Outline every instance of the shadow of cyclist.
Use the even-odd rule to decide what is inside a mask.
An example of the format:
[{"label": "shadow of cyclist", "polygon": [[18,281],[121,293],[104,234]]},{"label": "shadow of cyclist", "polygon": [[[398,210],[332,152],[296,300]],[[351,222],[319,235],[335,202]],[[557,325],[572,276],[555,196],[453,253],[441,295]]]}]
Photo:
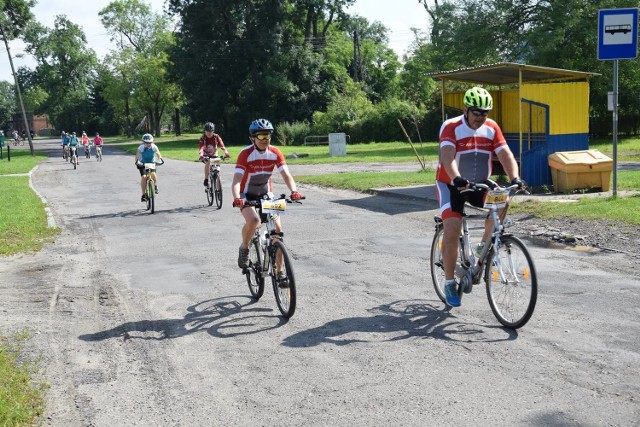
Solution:
[{"label": "shadow of cyclist", "polygon": [[[495,325],[474,324],[457,320],[448,309],[443,309],[441,304],[436,305],[426,302],[401,300],[369,309],[372,315],[365,317],[352,317],[334,320],[316,328],[309,329],[287,337],[284,341],[284,345],[291,347],[308,347],[328,343],[340,346],[358,342],[397,341],[415,337],[430,338],[468,343],[473,342],[489,342],[514,340],[517,336],[517,332]],[[486,334],[490,331],[500,330],[506,335],[501,338],[496,338],[494,333]]]}]

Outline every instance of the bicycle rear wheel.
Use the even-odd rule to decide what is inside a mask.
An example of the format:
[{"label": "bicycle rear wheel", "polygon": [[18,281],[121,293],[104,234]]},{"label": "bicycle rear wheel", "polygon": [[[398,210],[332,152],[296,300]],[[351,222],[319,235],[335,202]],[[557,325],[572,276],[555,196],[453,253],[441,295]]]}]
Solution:
[{"label": "bicycle rear wheel", "polygon": [[[272,268],[272,282],[276,300],[279,309],[282,315],[286,318],[290,318],[294,314],[296,306],[296,289],[295,278],[291,262],[286,248],[283,242],[279,241],[273,241],[273,256],[271,260]],[[276,266],[276,261],[282,256],[282,264],[279,271]]]},{"label": "bicycle rear wheel", "polygon": [[442,302],[446,302],[446,299],[444,291],[445,277],[444,269],[442,261],[442,242],[444,234],[444,229],[442,225],[439,225],[436,229],[431,246],[430,255],[430,266],[432,281],[437,295]]},{"label": "bicycle rear wheel", "polygon": [[264,279],[261,274],[262,270],[262,255],[257,238],[254,238],[250,243],[249,248],[250,252],[249,253],[250,267],[246,269],[246,277],[249,288],[251,294],[256,300],[260,299],[264,291]]},{"label": "bicycle rear wheel", "polygon": [[218,173],[213,174],[213,182],[212,186],[215,196],[216,204],[218,209],[221,209],[223,200],[221,181]]},{"label": "bicycle rear wheel", "polygon": [[497,251],[494,247],[488,257],[491,261],[487,263],[485,279],[488,299],[491,308],[498,321],[506,327],[516,329],[525,325],[531,317],[534,311],[537,299],[537,273],[531,256],[525,244],[515,236],[505,235],[500,238],[500,246]]}]

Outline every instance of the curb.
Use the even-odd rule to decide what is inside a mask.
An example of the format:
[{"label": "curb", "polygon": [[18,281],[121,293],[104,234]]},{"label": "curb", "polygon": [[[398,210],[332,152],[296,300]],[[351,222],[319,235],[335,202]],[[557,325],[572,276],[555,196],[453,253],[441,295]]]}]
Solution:
[{"label": "curb", "polygon": [[39,165],[36,165],[33,169],[29,171],[28,175],[29,179],[29,185],[30,187],[40,199],[43,203],[45,205],[44,209],[46,213],[47,217],[47,223],[49,228],[55,228],[56,226],[55,220],[52,213],[51,209],[49,208],[47,200],[37,191],[33,184],[32,174],[38,169]]}]

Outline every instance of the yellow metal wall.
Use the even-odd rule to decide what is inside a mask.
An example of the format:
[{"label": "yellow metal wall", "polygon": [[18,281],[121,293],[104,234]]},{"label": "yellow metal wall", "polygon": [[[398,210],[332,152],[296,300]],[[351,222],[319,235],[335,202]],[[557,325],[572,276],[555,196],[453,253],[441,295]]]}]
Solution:
[{"label": "yellow metal wall", "polygon": [[[521,96],[526,99],[548,105],[550,106],[549,119],[549,131],[551,135],[568,134],[588,133],[589,127],[589,86],[588,82],[572,82],[568,83],[528,84],[523,84],[521,88]],[[524,115],[525,119],[529,116]]]},{"label": "yellow metal wall", "polygon": [[[520,94],[525,99],[549,106],[549,131],[551,135],[588,133],[589,107],[589,82],[569,82],[565,83],[522,84]],[[518,110],[518,89],[513,89],[499,91],[490,91],[494,101],[494,108],[489,116],[498,122],[504,133],[519,133]],[[545,131],[546,118],[544,109],[534,106],[528,103],[522,103],[523,121],[522,119],[523,133],[541,133]],[[462,110],[463,106],[463,93],[446,93],[445,98],[445,105]]]}]

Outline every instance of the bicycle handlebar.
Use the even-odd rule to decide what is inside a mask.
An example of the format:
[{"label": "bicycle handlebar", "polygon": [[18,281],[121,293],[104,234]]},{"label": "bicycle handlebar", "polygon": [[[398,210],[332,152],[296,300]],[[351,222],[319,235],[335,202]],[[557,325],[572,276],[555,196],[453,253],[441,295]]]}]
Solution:
[{"label": "bicycle handlebar", "polygon": [[[482,183],[477,183],[471,182],[467,189],[461,190],[460,193],[470,192],[477,191],[485,191],[493,189],[500,187],[498,183],[494,181],[489,179]],[[517,193],[521,192],[527,194],[531,194],[524,188],[519,189],[519,184],[513,184],[502,188],[511,191],[518,190],[514,192]]]},{"label": "bicycle handlebar", "polygon": [[[303,203],[299,200],[292,200],[289,196],[288,198],[285,194],[281,194],[279,197],[275,197],[271,199],[272,201],[284,199],[287,203],[297,203],[301,204]],[[256,207],[260,206],[260,200],[246,200],[244,206],[251,206]],[[302,200],[307,198],[303,196],[301,200]]]}]

